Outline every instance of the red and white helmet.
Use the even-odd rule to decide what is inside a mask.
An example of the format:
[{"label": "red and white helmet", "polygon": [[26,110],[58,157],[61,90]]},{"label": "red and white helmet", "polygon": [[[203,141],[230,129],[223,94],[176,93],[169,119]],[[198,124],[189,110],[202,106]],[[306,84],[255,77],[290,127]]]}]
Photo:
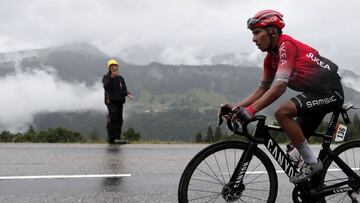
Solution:
[{"label": "red and white helmet", "polygon": [[285,26],[285,24],[283,20],[283,15],[279,12],[272,10],[263,10],[259,12],[255,15],[255,16],[249,19],[248,18],[247,25],[248,29],[254,30],[253,29],[257,27],[263,28],[262,27],[270,26],[270,25],[278,27],[280,30],[284,28]]}]

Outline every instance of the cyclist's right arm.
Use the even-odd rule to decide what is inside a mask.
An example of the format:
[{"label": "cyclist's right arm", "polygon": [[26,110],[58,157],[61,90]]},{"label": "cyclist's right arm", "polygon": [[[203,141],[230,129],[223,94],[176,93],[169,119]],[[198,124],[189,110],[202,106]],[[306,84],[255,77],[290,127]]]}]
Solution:
[{"label": "cyclist's right arm", "polygon": [[251,105],[266,93],[269,89],[275,77],[276,69],[273,69],[271,66],[271,55],[269,54],[265,57],[264,62],[264,70],[260,85],[259,86],[258,88],[253,91],[250,95],[238,104],[239,106],[246,107]]},{"label": "cyclist's right arm", "polygon": [[250,95],[238,104],[239,106],[244,107],[250,106],[252,104],[268,91],[269,88],[267,87],[259,86],[258,88],[253,91]]}]

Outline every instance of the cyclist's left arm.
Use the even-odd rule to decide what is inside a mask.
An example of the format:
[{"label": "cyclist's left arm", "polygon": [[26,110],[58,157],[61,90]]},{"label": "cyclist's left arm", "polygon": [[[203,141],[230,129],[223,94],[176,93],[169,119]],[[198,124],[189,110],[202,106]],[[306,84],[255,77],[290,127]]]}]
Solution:
[{"label": "cyclist's left arm", "polygon": [[294,65],[295,60],[297,55],[297,49],[295,45],[288,41],[286,41],[281,44],[279,51],[279,63],[275,78],[275,84],[271,86],[269,90],[260,98],[252,104],[252,108],[257,112],[261,110],[271,104],[279,98],[286,90],[288,83],[290,77],[293,71]]}]

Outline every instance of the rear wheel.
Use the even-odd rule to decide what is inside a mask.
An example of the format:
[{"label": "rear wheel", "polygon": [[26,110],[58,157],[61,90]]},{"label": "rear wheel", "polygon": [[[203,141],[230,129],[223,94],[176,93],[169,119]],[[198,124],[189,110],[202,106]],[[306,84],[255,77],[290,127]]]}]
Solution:
[{"label": "rear wheel", "polygon": [[[360,183],[348,177],[340,168],[331,158],[327,158],[324,162],[323,176],[320,179],[319,186],[318,190],[321,191],[325,187],[340,183],[342,182],[349,181],[348,184],[343,185],[342,187],[350,187],[354,189],[346,192],[339,193],[329,196],[325,197],[326,202],[355,202],[360,201],[360,193],[358,192]],[[335,154],[345,162],[356,174],[360,175],[360,140],[355,140],[353,141],[347,142],[341,145],[334,150]]]},{"label": "rear wheel", "polygon": [[178,199],[180,203],[195,202],[275,202],[277,191],[277,176],[273,164],[263,151],[257,148],[254,152],[254,156],[250,162],[246,173],[243,179],[243,184],[235,189],[229,181],[240,158],[248,148],[248,143],[237,141],[224,141],[209,146],[197,154],[190,162],[185,169],[182,175],[179,186],[178,195]]}]

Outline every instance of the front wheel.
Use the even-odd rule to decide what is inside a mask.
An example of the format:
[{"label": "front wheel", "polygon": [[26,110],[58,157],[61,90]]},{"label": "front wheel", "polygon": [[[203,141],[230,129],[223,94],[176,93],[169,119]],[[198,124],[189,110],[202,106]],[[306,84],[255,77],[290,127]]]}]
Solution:
[{"label": "front wheel", "polygon": [[272,163],[265,153],[258,148],[253,152],[254,154],[243,179],[243,183],[238,188],[233,188],[229,181],[239,161],[241,156],[245,153],[248,148],[248,143],[240,141],[224,141],[208,146],[196,155],[189,163],[185,169],[180,180],[178,192],[178,199],[180,203],[195,202],[275,202],[277,194],[277,177],[276,172]]},{"label": "front wheel", "polygon": [[[356,202],[360,201],[359,192],[359,187],[360,183],[353,179],[348,177],[330,157],[324,160],[324,167],[321,179],[319,185],[318,191],[322,191],[324,187],[333,186],[331,185],[341,184],[341,187],[349,187],[353,189],[349,191],[342,191],[338,189],[339,193],[329,196],[325,197],[326,202]],[[360,175],[360,140],[353,140],[345,143],[341,145],[334,150],[334,153],[340,158],[358,175]]]}]

